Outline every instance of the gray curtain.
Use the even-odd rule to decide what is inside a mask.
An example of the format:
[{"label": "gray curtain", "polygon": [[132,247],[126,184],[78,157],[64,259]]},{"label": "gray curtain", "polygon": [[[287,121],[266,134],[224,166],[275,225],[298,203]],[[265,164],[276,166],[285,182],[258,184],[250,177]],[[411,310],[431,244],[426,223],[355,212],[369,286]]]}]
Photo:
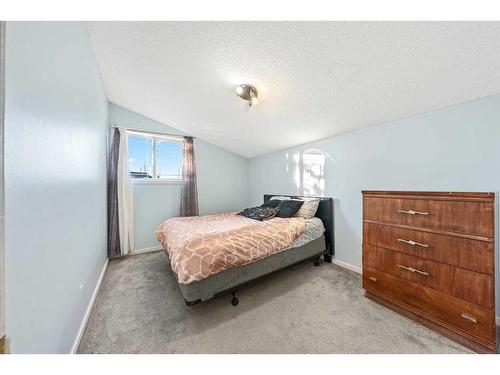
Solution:
[{"label": "gray curtain", "polygon": [[119,231],[118,206],[118,171],[117,171],[119,155],[120,135],[119,129],[115,128],[113,133],[110,153],[109,158],[107,185],[108,191],[108,254],[109,258],[121,256],[121,251]]},{"label": "gray curtain", "polygon": [[194,150],[193,139],[192,137],[184,137],[184,143],[183,176],[183,181],[181,193],[180,216],[198,216],[199,212],[198,205],[197,182],[196,177],[196,170]]}]

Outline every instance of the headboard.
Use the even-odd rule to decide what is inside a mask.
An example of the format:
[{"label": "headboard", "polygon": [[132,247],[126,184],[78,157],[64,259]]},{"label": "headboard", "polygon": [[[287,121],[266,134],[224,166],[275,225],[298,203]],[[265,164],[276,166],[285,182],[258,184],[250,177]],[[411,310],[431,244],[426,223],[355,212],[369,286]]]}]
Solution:
[{"label": "headboard", "polygon": [[325,235],[326,247],[325,260],[331,263],[334,253],[334,246],[333,207],[333,199],[325,197],[297,196],[286,195],[280,194],[264,194],[264,202],[268,201],[271,197],[276,196],[282,196],[289,197],[293,199],[308,198],[316,198],[320,200],[319,206],[315,216],[322,220],[325,227]]}]

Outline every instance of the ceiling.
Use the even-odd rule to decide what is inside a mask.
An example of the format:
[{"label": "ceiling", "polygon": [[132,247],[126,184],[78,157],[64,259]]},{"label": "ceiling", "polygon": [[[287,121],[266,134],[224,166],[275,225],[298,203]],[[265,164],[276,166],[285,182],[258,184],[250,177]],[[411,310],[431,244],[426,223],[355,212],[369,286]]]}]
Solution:
[{"label": "ceiling", "polygon": [[[247,157],[253,157],[291,146],[343,133],[478,98],[500,93],[500,22],[181,22],[90,22],[89,29],[109,100],[117,104]],[[259,88],[260,104],[251,108],[235,94],[235,86],[248,82]]]}]

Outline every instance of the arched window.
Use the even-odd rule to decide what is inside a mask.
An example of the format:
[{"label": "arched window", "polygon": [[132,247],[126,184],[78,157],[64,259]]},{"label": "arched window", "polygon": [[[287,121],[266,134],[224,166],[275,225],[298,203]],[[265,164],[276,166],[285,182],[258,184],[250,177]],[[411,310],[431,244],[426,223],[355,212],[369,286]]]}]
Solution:
[{"label": "arched window", "polygon": [[302,191],[303,195],[314,195],[323,196],[325,189],[325,178],[324,174],[325,168],[326,156],[321,150],[312,148],[304,151],[302,155]]}]

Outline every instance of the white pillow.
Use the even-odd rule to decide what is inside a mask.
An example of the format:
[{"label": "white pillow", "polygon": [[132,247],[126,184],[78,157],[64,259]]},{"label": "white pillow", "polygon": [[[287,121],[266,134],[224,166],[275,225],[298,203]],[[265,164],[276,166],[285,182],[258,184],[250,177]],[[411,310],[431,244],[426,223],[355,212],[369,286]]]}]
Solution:
[{"label": "white pillow", "polygon": [[298,217],[302,217],[305,219],[312,219],[315,215],[317,211],[319,204],[320,200],[317,198],[299,198],[304,202],[295,216]]},{"label": "white pillow", "polygon": [[273,196],[269,199],[272,200],[291,200],[291,198],[290,197],[282,196]]}]

